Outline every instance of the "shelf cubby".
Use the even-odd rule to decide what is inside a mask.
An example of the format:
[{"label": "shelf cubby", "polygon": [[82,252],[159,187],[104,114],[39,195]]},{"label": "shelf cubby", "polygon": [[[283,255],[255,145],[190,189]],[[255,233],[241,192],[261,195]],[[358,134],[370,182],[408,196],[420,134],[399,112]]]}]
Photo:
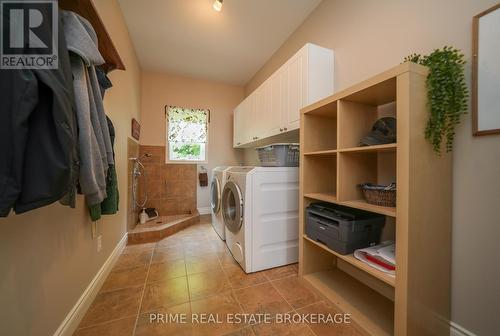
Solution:
[{"label": "shelf cubby", "polygon": [[311,170],[315,171],[315,174],[308,174],[303,176],[304,184],[304,194],[312,194],[325,195],[325,197],[335,197],[337,189],[337,159],[336,154],[330,154],[319,155],[305,156],[303,162],[303,166],[306,171]]},{"label": "shelf cubby", "polygon": [[[372,211],[378,208],[376,206],[367,204],[358,185],[364,183],[385,184],[389,184],[396,181],[396,151],[353,151],[351,152],[343,152],[339,153],[338,172],[339,176],[337,197],[340,202],[351,202],[351,207],[362,207],[366,210]],[[390,209],[386,209],[383,211],[390,211]]]},{"label": "shelf cubby", "polygon": [[395,277],[380,271],[355,258],[353,254],[342,255],[330,249],[325,245],[315,241],[304,235],[304,239],[308,240],[310,243],[314,244],[337,257],[337,258],[341,259],[357,268],[361,269],[372,276],[389,285],[390,286],[395,287]]},{"label": "shelf cubby", "polygon": [[347,149],[354,150],[357,148],[365,148],[360,146],[360,140],[371,132],[373,125],[379,118],[386,117],[396,117],[396,105],[394,101],[383,105],[374,105],[364,104],[347,100],[340,100],[338,103],[338,147],[340,150]]},{"label": "shelf cubby", "polygon": [[326,248],[304,236],[303,238],[303,257],[312,261],[303,267],[305,271],[303,277],[310,285],[335,304],[344,312],[349,312],[352,318],[371,334],[376,335],[393,335],[394,310],[394,285],[383,282],[380,278],[374,277],[367,273],[371,278],[360,277],[348,267],[357,261],[351,256],[336,255]]},{"label": "shelf cubby", "polygon": [[[321,111],[321,113],[313,113],[304,115],[303,126],[304,131],[303,138],[308,140],[303,143],[302,151],[307,152],[332,151],[337,149],[337,113],[336,104],[334,104],[327,109]],[[315,131],[308,131],[313,130]]]}]

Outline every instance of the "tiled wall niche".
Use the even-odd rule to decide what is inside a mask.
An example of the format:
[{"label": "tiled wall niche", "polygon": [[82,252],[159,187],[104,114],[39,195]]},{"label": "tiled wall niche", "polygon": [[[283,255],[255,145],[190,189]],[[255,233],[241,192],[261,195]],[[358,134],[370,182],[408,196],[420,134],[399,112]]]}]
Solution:
[{"label": "tiled wall niche", "polygon": [[148,200],[145,207],[152,207],[156,208],[160,216],[187,214],[193,213],[197,207],[197,164],[165,164],[165,146],[156,146],[140,145],[139,151],[140,157],[147,153],[153,155],[150,157],[145,157],[140,160],[145,165],[146,178],[141,178],[140,183],[140,198],[144,197],[144,192],[147,192]]}]

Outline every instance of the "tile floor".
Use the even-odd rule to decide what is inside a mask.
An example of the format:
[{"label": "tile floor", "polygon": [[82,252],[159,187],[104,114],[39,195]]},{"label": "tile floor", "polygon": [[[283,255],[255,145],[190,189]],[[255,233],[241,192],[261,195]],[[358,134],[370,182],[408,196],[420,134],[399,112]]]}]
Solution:
[{"label": "tile floor", "polygon": [[[267,313],[271,315],[282,313],[337,313],[336,309],[307,287],[297,276],[297,264],[246,275],[236,263],[209,223],[203,221],[158,242],[127,246],[83,319],[75,335],[114,336],[172,335],[207,336],[214,335],[251,336],[268,335],[272,336],[287,335],[313,336],[332,335],[361,335],[353,325],[341,324],[290,324],[268,323],[226,323],[227,314],[244,313]],[[188,316],[204,314],[218,314],[221,323],[150,323],[151,312],[166,314],[184,313]]]}]

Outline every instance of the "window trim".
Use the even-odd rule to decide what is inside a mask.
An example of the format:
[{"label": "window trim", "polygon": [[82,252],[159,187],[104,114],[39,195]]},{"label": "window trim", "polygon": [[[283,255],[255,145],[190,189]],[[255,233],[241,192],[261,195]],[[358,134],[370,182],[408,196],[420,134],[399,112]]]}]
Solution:
[{"label": "window trim", "polygon": [[205,144],[205,156],[204,160],[171,160],[169,156],[169,148],[170,146],[168,138],[168,109],[171,107],[179,107],[174,105],[165,105],[164,109],[165,111],[165,124],[166,132],[165,139],[166,143],[165,148],[165,163],[168,164],[208,164],[208,158],[209,152],[208,150],[210,138],[210,130],[211,114],[211,110],[206,108],[186,108],[189,109],[194,109],[205,110],[208,112],[207,121],[207,132],[206,136],[207,140]]}]

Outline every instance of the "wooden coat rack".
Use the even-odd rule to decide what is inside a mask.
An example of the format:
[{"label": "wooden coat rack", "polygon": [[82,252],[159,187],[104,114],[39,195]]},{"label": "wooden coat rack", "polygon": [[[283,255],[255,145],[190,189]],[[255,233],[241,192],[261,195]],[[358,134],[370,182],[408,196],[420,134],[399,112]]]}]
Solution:
[{"label": "wooden coat rack", "polygon": [[92,25],[98,37],[98,48],[105,61],[105,64],[101,66],[105,72],[109,72],[116,69],[121,70],[125,70],[125,66],[106,29],[91,0],[59,0],[59,8],[65,10],[72,11],[87,19]]}]

